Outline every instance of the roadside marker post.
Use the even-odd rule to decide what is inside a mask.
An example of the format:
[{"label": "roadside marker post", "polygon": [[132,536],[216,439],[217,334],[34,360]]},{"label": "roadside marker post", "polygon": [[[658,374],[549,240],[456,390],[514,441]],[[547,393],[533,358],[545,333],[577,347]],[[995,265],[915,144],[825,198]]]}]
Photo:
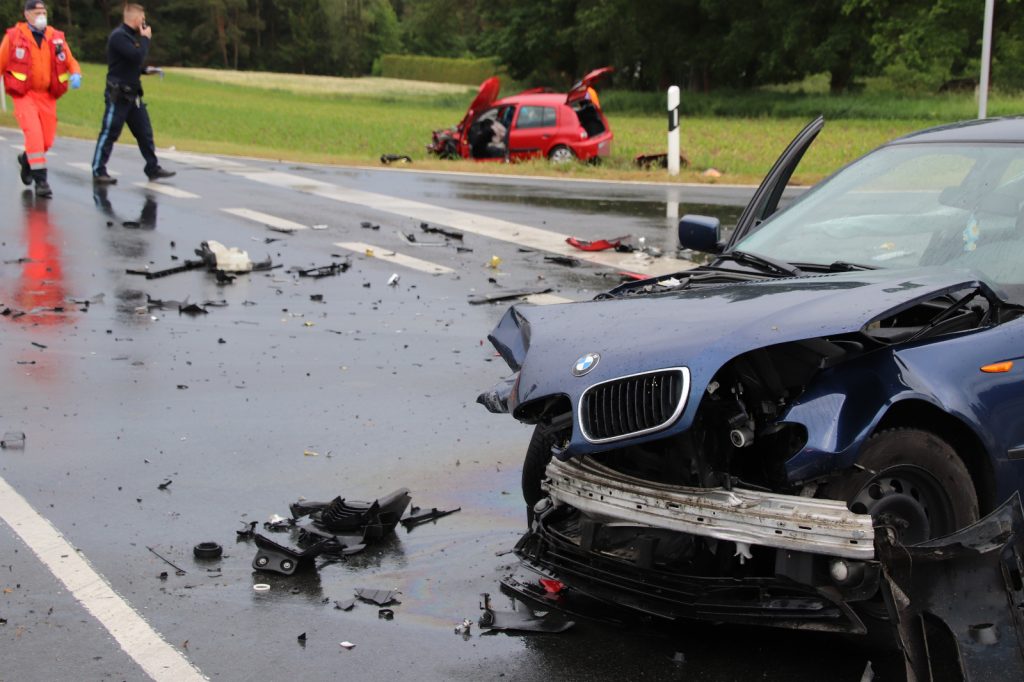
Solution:
[{"label": "roadside marker post", "polygon": [[989,89],[992,34],[992,27],[994,8],[994,0],[986,0],[985,7],[983,30],[983,41],[978,101],[979,105],[978,118],[983,119],[987,118],[988,93]]},{"label": "roadside marker post", "polygon": [[680,169],[679,115],[680,97],[680,91],[678,86],[671,86],[668,90],[668,144],[667,165],[669,176],[678,176]]},{"label": "roadside marker post", "polygon": [[7,111],[6,96],[5,87],[1,78],[0,81],[0,107],[2,107],[2,111],[5,112]]}]

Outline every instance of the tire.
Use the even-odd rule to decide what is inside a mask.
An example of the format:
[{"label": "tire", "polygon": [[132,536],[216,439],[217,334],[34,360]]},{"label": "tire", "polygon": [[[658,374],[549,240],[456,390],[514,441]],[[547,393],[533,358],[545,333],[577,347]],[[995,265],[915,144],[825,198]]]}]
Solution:
[{"label": "tire", "polygon": [[938,436],[923,430],[907,428],[882,431],[869,439],[857,461],[859,468],[857,472],[827,486],[823,496],[846,501],[851,511],[870,514],[882,522],[890,521],[897,527],[901,542],[911,544],[946,535],[969,525],[979,519],[978,501],[972,480],[963,462],[952,447]]},{"label": "tire", "polygon": [[552,457],[552,447],[558,442],[558,435],[536,426],[529,444],[524,461],[521,480],[523,497],[525,502],[528,524],[532,523],[534,505],[546,495],[541,488],[541,482],[545,477],[545,470]]},{"label": "tire", "polygon": [[[869,513],[879,522],[893,524],[901,542],[909,544],[946,535],[969,525],[979,519],[978,501],[973,482],[963,462],[950,445],[936,435],[919,429],[903,428],[879,432],[868,440],[857,461],[858,472],[822,487],[821,497],[846,501],[852,512]],[[893,652],[898,650],[898,642],[880,593],[853,606],[869,631],[862,642],[870,652]]]},{"label": "tire", "polygon": [[558,165],[570,162],[576,159],[575,153],[568,147],[564,145],[557,145],[548,152],[548,159],[550,163]]}]

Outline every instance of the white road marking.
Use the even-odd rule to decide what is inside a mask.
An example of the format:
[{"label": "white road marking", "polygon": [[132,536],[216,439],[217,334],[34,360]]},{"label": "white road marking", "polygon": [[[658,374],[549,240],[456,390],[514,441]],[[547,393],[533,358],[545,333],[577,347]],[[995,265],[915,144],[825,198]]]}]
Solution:
[{"label": "white road marking", "polygon": [[550,305],[575,302],[573,300],[552,294],[534,294],[523,297],[523,300],[529,303],[540,305]]},{"label": "white road marking", "polygon": [[6,137],[0,136],[0,141],[6,141]]},{"label": "white road marking", "polygon": [[171,186],[153,182],[136,182],[135,186],[176,198],[191,199],[199,198],[199,196],[190,192]]},{"label": "white road marking", "polygon": [[109,584],[67,540],[20,495],[0,477],[0,516],[76,599],[98,620],[127,654],[152,678],[159,681],[206,680],[200,671],[158,634],[141,615],[117,594]]},{"label": "white road marking", "polygon": [[581,260],[616,269],[651,275],[662,275],[682,271],[695,267],[694,263],[669,257],[653,259],[640,253],[586,252],[572,248],[564,242],[569,235],[534,227],[392,196],[352,189],[288,173],[253,167],[224,159],[171,152],[166,158],[207,168],[213,168],[253,181],[423,221],[444,225],[467,232],[559,255],[573,256]]},{"label": "white road marking", "polygon": [[335,246],[360,254],[365,255],[369,252],[373,252],[373,257],[379,260],[431,274],[446,274],[455,273],[453,269],[427,261],[395,252],[376,246],[359,242],[337,242]]},{"label": "white road marking", "polygon": [[256,211],[244,208],[224,208],[223,211],[236,216],[256,222],[281,231],[290,232],[308,229],[308,226],[282,218]]},{"label": "white road marking", "polygon": [[[92,168],[91,164],[84,162],[68,162],[67,165],[86,172],[92,174]],[[113,177],[114,176],[118,176],[121,174],[116,171],[108,170],[108,174]]]},{"label": "white road marking", "polygon": [[213,156],[192,154],[170,150],[159,150],[159,157],[192,166],[213,170],[231,170],[245,167],[241,163]]}]

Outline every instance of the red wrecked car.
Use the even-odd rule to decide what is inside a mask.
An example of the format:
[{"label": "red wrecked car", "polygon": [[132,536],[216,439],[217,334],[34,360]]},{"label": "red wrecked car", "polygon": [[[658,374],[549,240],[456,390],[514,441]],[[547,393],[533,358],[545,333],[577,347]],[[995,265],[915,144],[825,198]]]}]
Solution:
[{"label": "red wrecked car", "polygon": [[434,131],[432,143],[426,146],[428,151],[443,158],[460,158],[496,161],[511,161],[542,157],[556,163],[578,160],[593,160],[610,155],[613,133],[590,88],[599,79],[614,70],[610,67],[604,67],[590,72],[566,93],[549,93],[540,89],[530,90],[499,100],[500,80],[495,76],[484,81],[461,122],[454,128]]}]

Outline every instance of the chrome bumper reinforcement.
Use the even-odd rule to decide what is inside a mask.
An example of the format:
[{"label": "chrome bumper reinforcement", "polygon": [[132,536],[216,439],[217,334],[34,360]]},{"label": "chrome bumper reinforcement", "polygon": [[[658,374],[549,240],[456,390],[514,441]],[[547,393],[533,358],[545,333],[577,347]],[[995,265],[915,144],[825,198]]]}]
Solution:
[{"label": "chrome bumper reinforcement", "polygon": [[853,513],[840,501],[793,496],[742,489],[694,488],[662,484],[625,475],[608,468],[586,456],[565,462],[553,458],[546,471],[547,479],[541,485],[556,504],[566,504],[606,522],[625,522],[741,543],[862,560],[874,560],[874,534],[871,515]]}]

